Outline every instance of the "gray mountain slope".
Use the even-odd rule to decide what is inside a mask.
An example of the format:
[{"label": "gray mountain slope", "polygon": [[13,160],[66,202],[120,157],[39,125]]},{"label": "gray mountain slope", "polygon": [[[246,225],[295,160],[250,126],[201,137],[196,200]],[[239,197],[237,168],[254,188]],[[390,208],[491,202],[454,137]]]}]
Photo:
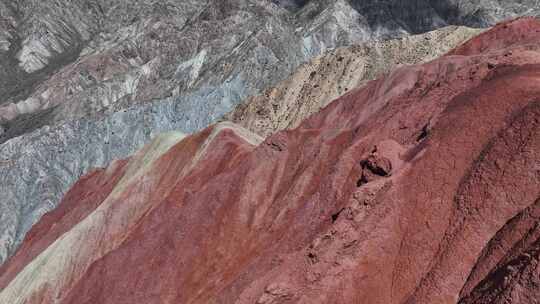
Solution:
[{"label": "gray mountain slope", "polygon": [[519,15],[538,15],[539,1],[430,1],[426,0],[392,1],[315,0],[311,1],[277,0],[173,0],[161,1],[89,0],[58,1],[48,0],[3,0],[0,4],[0,147],[0,264],[14,251],[30,227],[46,212],[54,208],[70,185],[91,168],[105,165],[114,159],[126,157],[157,133],[174,129],[189,133],[207,126],[249,96],[256,94],[286,78],[302,63],[328,50],[354,43],[424,32],[449,24],[460,24],[483,27],[502,19]]}]

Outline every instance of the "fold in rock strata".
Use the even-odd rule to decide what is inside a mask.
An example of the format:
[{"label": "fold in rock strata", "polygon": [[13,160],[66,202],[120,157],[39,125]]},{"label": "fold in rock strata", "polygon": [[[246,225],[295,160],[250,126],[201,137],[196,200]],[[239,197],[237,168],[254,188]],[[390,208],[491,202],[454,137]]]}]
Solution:
[{"label": "fold in rock strata", "polygon": [[[305,3],[262,0],[170,0],[163,2],[152,0],[77,0],[67,1],[45,0],[2,0],[0,6],[0,150],[0,265],[13,254],[30,228],[45,213],[55,208],[72,184],[92,168],[107,166],[111,161],[131,155],[157,134],[173,130],[191,133],[203,129],[251,95],[257,94],[284,79],[302,63],[331,49],[377,38],[401,36],[412,33],[409,28],[394,27],[395,19],[379,15],[371,9],[357,11],[349,0],[310,1]],[[404,21],[420,33],[448,24],[478,25],[477,22],[460,19],[441,23],[440,19],[450,18],[452,10],[434,11],[427,0],[420,0],[399,6],[402,11],[413,11],[423,17]],[[498,20],[514,13],[522,14],[529,5],[521,0],[506,7],[503,15],[492,16]],[[441,54],[459,43],[449,37],[439,43],[445,50],[434,47]],[[362,21],[367,17],[390,29],[380,32]],[[325,105],[341,94],[325,99]],[[483,20],[491,24],[486,15]]]},{"label": "fold in rock strata", "polygon": [[[401,68],[346,94],[300,124],[298,128],[261,139],[230,123],[216,125],[183,139],[180,135],[163,135],[129,160],[117,162],[107,169],[91,173],[74,186],[59,206],[32,229],[19,252],[0,269],[0,303],[419,303],[534,303],[538,278],[538,239],[532,228],[538,223],[537,208],[540,190],[540,21],[527,18],[501,24],[461,46],[449,55],[423,65]],[[383,174],[358,184],[366,169]]]}]

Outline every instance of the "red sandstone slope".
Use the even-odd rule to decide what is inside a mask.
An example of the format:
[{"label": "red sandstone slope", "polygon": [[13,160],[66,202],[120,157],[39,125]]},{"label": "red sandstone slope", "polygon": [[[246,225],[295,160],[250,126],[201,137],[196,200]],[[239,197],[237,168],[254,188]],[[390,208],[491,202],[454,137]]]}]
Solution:
[{"label": "red sandstone slope", "polygon": [[498,26],[464,45],[449,55],[424,65],[402,68],[337,100],[294,130],[277,133],[264,141],[231,124],[216,125],[182,140],[180,136],[163,136],[128,161],[86,178],[75,186],[59,208],[36,226],[17,255],[0,269],[0,303],[434,303],[535,303],[538,295],[540,242],[538,203],[540,194],[540,22],[533,19],[521,19]]}]

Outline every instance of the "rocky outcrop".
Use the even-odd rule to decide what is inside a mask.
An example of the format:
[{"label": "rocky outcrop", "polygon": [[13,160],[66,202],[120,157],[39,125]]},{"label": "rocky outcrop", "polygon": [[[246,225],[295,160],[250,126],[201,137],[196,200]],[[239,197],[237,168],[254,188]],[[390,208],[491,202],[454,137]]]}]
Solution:
[{"label": "rocky outcrop", "polygon": [[540,278],[538,271],[540,256],[539,228],[540,216],[540,200],[521,212],[505,224],[485,248],[461,292],[462,303],[534,303],[540,296]]},{"label": "rocky outcrop", "polygon": [[474,35],[479,34],[482,30],[463,27],[447,27],[432,32],[395,39],[376,41],[336,49],[316,58],[300,67],[287,79],[279,83],[276,87],[265,90],[262,94],[248,98],[231,112],[225,115],[224,119],[234,122],[252,131],[265,137],[278,131],[297,127],[305,118],[318,111],[343,94],[401,66],[415,64],[432,60],[444,54]]},{"label": "rocky outcrop", "polygon": [[[352,1],[346,0],[296,1],[242,0],[213,1],[177,0],[160,1],[142,0],[133,1],[117,0],[63,1],[7,0],[0,3],[0,70],[0,143],[0,209],[2,213],[0,224],[0,263],[13,252],[29,228],[46,211],[55,207],[69,186],[92,167],[106,166],[113,159],[126,157],[157,133],[169,130],[179,130],[190,133],[205,127],[229,111],[247,97],[273,86],[293,72],[301,63],[330,49],[357,42],[423,32],[453,23],[482,27],[509,16],[538,13],[537,1],[482,1],[471,4],[467,1],[445,1],[434,3],[426,0],[404,1]],[[137,134],[133,139],[110,142],[114,134]],[[68,156],[57,151],[69,151]],[[110,127],[112,120],[117,126]]]},{"label": "rocky outcrop", "polygon": [[362,88],[355,88],[291,130],[279,132],[265,139],[231,123],[216,124],[192,135],[168,134],[159,137],[131,158],[113,163],[109,168],[93,172],[82,179],[67,193],[59,207],[48,214],[34,227],[15,256],[0,268],[0,302],[13,303],[312,303],[480,303],[489,302],[534,303],[537,290],[536,206],[540,197],[540,21],[526,18],[504,23],[470,41],[447,56],[425,64],[400,68]]}]

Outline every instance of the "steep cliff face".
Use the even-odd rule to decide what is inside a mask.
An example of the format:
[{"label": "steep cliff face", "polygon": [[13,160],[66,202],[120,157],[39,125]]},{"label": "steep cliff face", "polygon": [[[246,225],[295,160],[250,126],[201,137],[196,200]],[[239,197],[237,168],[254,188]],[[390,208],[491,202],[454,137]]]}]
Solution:
[{"label": "steep cliff face", "polygon": [[140,0],[135,1],[115,0],[65,1],[7,0],[0,3],[0,64],[5,68],[0,71],[0,193],[0,240],[0,263],[13,251],[31,225],[45,212],[55,207],[69,186],[92,167],[105,166],[114,159],[127,157],[154,135],[163,131],[178,130],[189,133],[205,127],[232,109],[244,99],[273,86],[293,72],[301,63],[330,49],[376,38],[386,38],[430,30],[450,23],[483,26],[516,14],[538,14],[537,1],[485,1],[471,4],[466,1],[443,1],[434,6],[431,1],[374,1],[362,2],[342,0],[292,1],[249,0],[203,1],[170,0],[166,1]]},{"label": "steep cliff face", "polygon": [[499,25],[437,60],[425,64],[400,68],[362,88],[355,88],[291,130],[281,131],[265,139],[231,123],[216,124],[192,135],[164,134],[130,158],[84,176],[67,194],[60,205],[34,227],[15,256],[0,268],[0,303],[296,303],[534,303],[538,291],[537,208],[540,193],[540,20],[525,18]]}]

